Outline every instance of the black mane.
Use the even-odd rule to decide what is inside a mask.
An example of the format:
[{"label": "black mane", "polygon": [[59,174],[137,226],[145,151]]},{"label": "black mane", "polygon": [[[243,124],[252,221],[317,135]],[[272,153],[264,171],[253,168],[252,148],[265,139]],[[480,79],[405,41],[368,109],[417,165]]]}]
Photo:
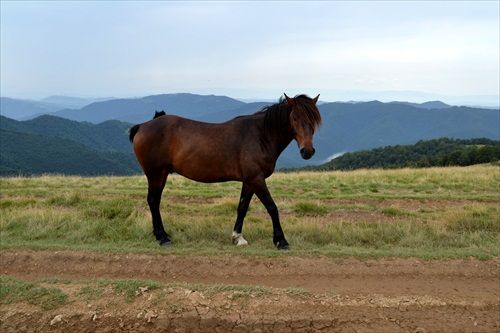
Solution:
[{"label": "black mane", "polygon": [[[278,103],[265,107],[254,114],[256,115],[261,114],[265,114],[264,127],[266,133],[270,131],[277,132],[281,135],[285,135],[289,133],[291,128],[290,117],[291,108],[288,104],[287,100],[281,96]],[[303,120],[313,128],[320,126],[322,121],[320,114],[315,104],[311,102],[314,100],[308,96],[303,94],[304,95],[298,95],[293,98],[295,102],[295,113],[299,118]]]},{"label": "black mane", "polygon": [[158,117],[166,115],[166,114],[163,110],[161,111],[155,111],[155,114],[153,118],[154,119],[158,118]]}]

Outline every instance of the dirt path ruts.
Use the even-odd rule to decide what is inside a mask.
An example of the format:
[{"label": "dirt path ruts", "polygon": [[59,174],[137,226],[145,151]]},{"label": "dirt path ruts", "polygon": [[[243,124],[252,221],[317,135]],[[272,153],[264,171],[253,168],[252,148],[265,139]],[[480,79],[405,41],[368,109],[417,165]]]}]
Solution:
[{"label": "dirt path ruts", "polygon": [[[147,328],[152,332],[160,332],[166,325],[174,331],[185,332],[239,331],[258,332],[342,332],[346,331],[391,332],[498,332],[500,328],[500,259],[485,261],[474,260],[424,261],[417,259],[401,259],[357,260],[353,259],[288,257],[274,258],[255,258],[235,256],[208,256],[198,257],[165,255],[107,254],[71,251],[50,251],[1,250],[0,255],[1,275],[31,281],[54,277],[82,280],[98,278],[132,278],[152,280],[165,283],[176,282],[215,284],[262,285],[280,289],[301,288],[309,291],[312,296],[308,301],[278,296],[271,299],[252,299],[243,305],[237,318],[230,313],[214,312],[206,318],[197,310],[193,313],[186,311],[180,318],[186,323],[177,325],[169,314],[159,315]],[[117,319],[101,327],[113,331],[118,322],[126,323],[129,317],[127,305],[117,306],[108,317]],[[19,331],[19,326],[9,326],[14,317],[19,322],[24,323],[15,311],[2,306],[2,322],[4,327]],[[40,319],[46,321],[51,314],[38,313]],[[281,329],[276,325],[280,321],[288,323]],[[201,324],[211,318],[213,326]],[[66,324],[70,325],[73,319],[69,314]],[[80,314],[73,314],[77,318],[81,322]],[[215,300],[210,306],[217,308]],[[58,327],[46,326],[52,330]],[[185,305],[188,310],[191,303]]]}]

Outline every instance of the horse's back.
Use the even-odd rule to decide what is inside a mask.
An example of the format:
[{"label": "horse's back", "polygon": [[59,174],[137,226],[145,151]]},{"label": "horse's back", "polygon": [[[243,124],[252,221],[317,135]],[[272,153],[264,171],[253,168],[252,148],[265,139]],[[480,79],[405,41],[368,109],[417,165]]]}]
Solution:
[{"label": "horse's back", "polygon": [[146,174],[158,169],[166,169],[170,172],[175,172],[193,180],[205,182],[215,182],[231,180],[241,180],[242,176],[241,165],[242,146],[248,151],[249,147],[244,138],[246,133],[252,132],[250,128],[243,123],[245,119],[234,119],[224,123],[215,124],[196,121],[172,115],[165,115],[140,125],[133,139],[135,153]]}]

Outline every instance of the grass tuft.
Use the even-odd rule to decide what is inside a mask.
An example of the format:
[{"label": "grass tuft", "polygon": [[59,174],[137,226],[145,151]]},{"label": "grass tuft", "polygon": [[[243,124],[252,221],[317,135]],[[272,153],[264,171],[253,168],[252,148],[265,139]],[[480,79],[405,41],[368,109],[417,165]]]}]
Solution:
[{"label": "grass tuft", "polygon": [[450,215],[447,220],[446,229],[451,232],[468,233],[480,232],[493,233],[500,233],[500,206],[495,206],[493,207],[477,207],[463,211],[459,211]]},{"label": "grass tuft", "polygon": [[104,293],[104,289],[100,287],[96,286],[88,285],[81,288],[77,296],[83,298],[88,301],[93,300],[99,299],[103,294]]},{"label": "grass tuft", "polygon": [[302,288],[294,288],[290,287],[285,290],[285,294],[291,297],[300,298],[305,299],[311,297],[311,292]]},{"label": "grass tuft", "polygon": [[131,279],[118,279],[110,281],[105,280],[100,283],[102,285],[110,284],[115,292],[119,294],[123,294],[125,298],[126,302],[131,302],[138,296],[144,293],[144,292],[159,289],[163,286],[162,284],[157,282],[145,280]]},{"label": "grass tuft", "polygon": [[326,205],[322,205],[317,203],[305,202],[297,202],[296,204],[295,202],[293,209],[296,214],[300,216],[319,216],[327,214],[329,211],[328,207]]}]

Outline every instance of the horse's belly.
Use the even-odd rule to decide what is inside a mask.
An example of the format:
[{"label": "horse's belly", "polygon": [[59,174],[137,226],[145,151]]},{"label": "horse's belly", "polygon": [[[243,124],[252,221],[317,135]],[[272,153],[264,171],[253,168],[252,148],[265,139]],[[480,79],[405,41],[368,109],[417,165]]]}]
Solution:
[{"label": "horse's belly", "polygon": [[241,181],[241,173],[236,163],[228,163],[212,158],[208,158],[206,159],[187,159],[179,163],[173,163],[172,167],[172,171],[192,180],[200,182],[209,183],[231,181]]}]

